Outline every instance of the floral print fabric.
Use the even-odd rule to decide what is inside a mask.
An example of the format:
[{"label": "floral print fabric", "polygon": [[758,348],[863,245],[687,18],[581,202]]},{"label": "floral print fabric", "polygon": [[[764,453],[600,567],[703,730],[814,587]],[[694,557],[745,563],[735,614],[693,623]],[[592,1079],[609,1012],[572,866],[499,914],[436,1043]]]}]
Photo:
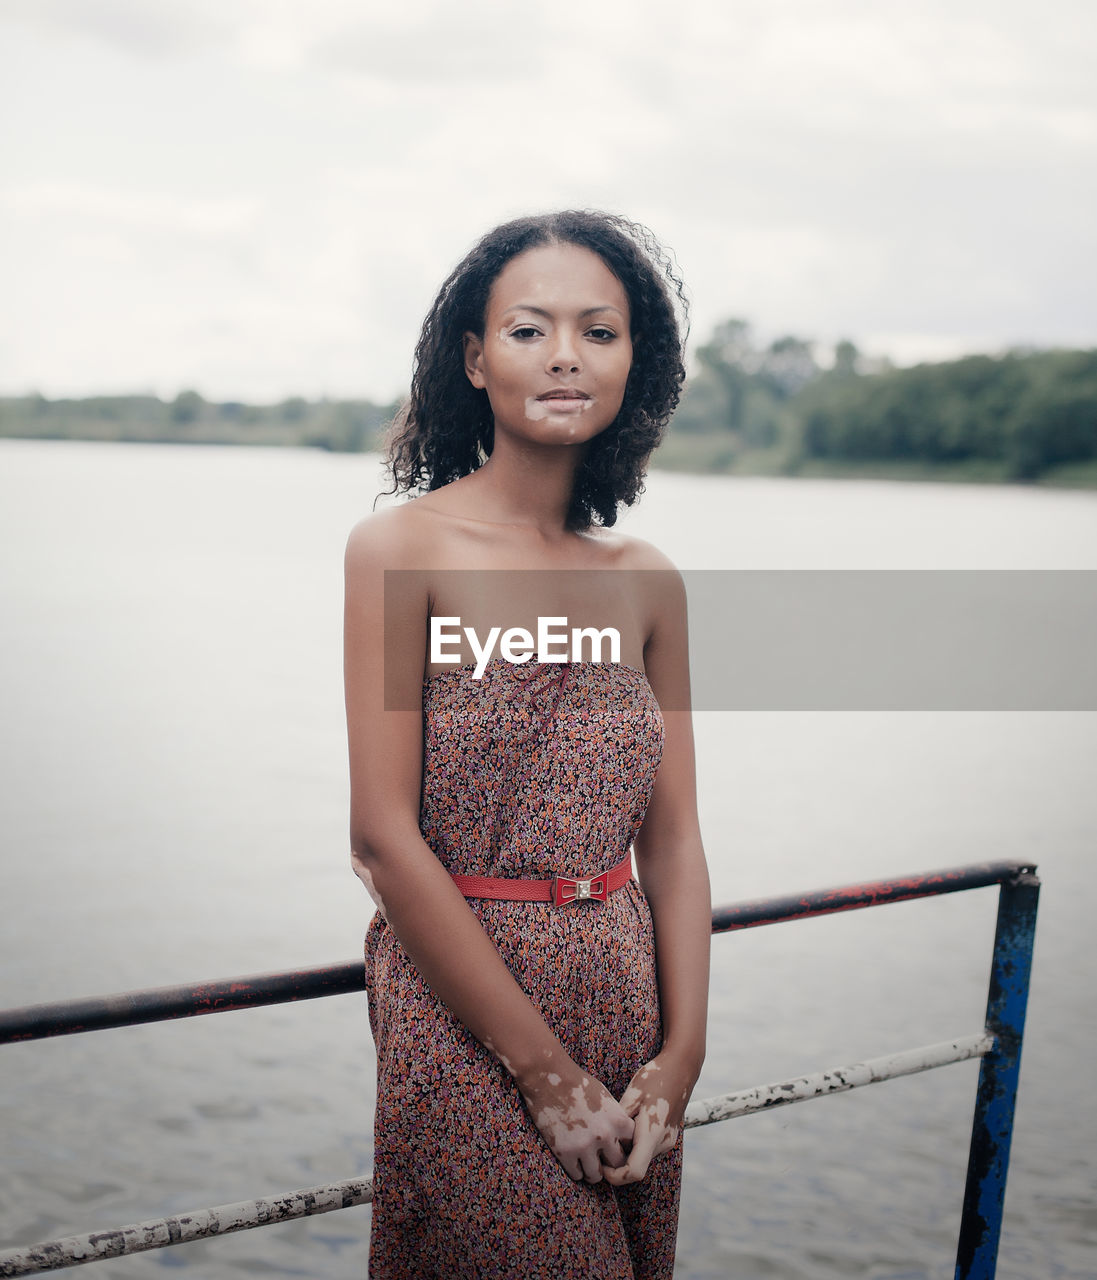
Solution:
[{"label": "floral print fabric", "polygon": [[[655,1160],[645,1180],[621,1189],[571,1181],[532,1123],[510,1075],[429,990],[379,912],[370,923],[365,946],[367,991],[378,1066],[370,1268],[372,1280],[479,1278],[561,1280],[670,1280],[673,1268],[681,1167],[681,1145]],[[420,830],[447,870],[467,874],[544,879],[556,874],[590,878],[620,862],[642,822],[662,753],[664,724],[644,673],[618,663],[510,663],[496,657],[477,681],[470,666],[450,669],[424,682],[424,764]],[[572,1057],[619,1098],[636,1070],[659,1051],[661,1034],[651,918],[643,892],[633,880],[606,899],[567,906],[472,899],[468,901],[513,973]]]}]

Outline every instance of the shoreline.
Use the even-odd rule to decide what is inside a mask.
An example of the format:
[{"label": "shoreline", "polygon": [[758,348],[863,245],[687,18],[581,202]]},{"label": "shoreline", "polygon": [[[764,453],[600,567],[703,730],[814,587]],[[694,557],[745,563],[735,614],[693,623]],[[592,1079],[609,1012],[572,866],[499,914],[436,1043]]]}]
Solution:
[{"label": "shoreline", "polygon": [[[727,440],[713,435],[670,435],[652,455],[650,470],[681,474],[749,478],[860,480],[1008,486],[1018,488],[1047,488],[1087,491],[1097,490],[1097,461],[1069,463],[1049,468],[1031,481],[1008,477],[1005,464],[990,459],[936,464],[915,460],[836,461],[816,458],[792,459],[769,452],[735,453]],[[292,430],[269,427],[256,431],[235,431],[227,434],[197,431],[172,433],[87,431],[79,434],[0,432],[0,439],[34,443],[51,442],[221,446],[253,448],[304,449],[326,453],[364,454],[381,452],[381,440],[374,440],[369,448],[339,449],[327,442],[305,440]]]}]

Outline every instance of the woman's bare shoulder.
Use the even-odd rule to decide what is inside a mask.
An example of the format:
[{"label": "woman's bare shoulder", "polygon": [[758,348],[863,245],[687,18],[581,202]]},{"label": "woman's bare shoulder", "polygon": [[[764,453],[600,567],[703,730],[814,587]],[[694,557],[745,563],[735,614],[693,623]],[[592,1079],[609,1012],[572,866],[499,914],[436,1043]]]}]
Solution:
[{"label": "woman's bare shoulder", "polygon": [[667,624],[683,617],[686,609],[685,583],[683,577],[668,555],[646,539],[619,533],[614,530],[599,530],[599,538],[605,549],[610,567],[627,578],[632,596],[639,606],[645,619],[645,648],[655,634]]},{"label": "woman's bare shoulder", "polygon": [[392,505],[363,518],[352,530],[348,539],[348,558],[374,558],[390,568],[444,569],[472,567],[498,539],[498,526],[477,518],[475,505],[470,503],[464,477],[438,489]]},{"label": "woman's bare shoulder", "polygon": [[670,558],[652,543],[642,538],[612,530],[601,529],[596,536],[608,557],[614,561],[614,567],[624,570],[662,570],[678,573],[676,567]]},{"label": "woman's bare shoulder", "polygon": [[415,501],[394,504],[365,516],[350,531],[346,547],[346,562],[348,566],[380,565],[390,568],[412,568],[421,566],[429,559],[436,536],[429,519]]}]

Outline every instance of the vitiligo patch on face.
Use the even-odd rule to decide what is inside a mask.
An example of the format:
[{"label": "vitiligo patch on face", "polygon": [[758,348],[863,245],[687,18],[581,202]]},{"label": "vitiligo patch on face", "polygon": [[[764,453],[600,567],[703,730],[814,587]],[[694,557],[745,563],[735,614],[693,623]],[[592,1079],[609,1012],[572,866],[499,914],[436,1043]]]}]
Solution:
[{"label": "vitiligo patch on face", "polygon": [[537,397],[527,397],[525,403],[526,419],[536,423],[545,420],[552,414],[562,417],[576,418],[581,416],[597,403],[596,397],[591,396],[584,398],[541,399]]}]

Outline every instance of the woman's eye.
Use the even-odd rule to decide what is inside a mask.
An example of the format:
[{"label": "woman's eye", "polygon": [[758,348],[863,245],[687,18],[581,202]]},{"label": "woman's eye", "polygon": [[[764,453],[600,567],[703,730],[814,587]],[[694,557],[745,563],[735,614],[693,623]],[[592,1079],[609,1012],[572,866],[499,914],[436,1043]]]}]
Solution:
[{"label": "woman's eye", "polygon": [[537,336],[539,331],[534,326],[521,326],[511,331],[511,337],[522,339]]},{"label": "woman's eye", "polygon": [[608,341],[613,339],[616,335],[613,331],[605,327],[597,326],[588,331],[588,335],[600,341]]}]

